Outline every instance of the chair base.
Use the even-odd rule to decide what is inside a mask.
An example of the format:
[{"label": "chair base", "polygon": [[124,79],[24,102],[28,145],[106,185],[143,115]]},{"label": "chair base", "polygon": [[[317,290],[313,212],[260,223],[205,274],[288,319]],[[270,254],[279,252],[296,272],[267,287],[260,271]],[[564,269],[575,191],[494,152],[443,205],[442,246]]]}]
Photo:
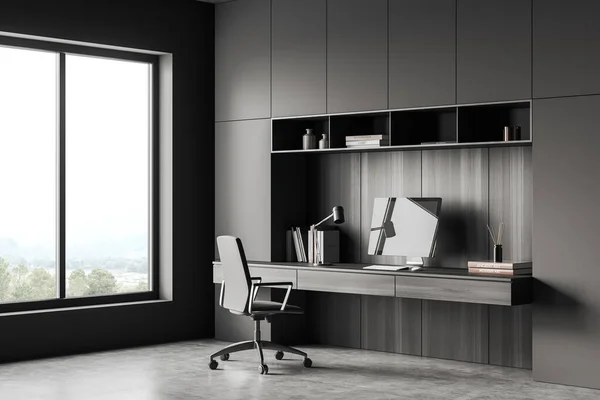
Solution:
[{"label": "chair base", "polygon": [[216,369],[218,363],[214,361],[215,358],[222,357],[222,360],[227,360],[230,354],[242,351],[256,349],[260,360],[259,370],[262,375],[268,373],[268,368],[264,361],[263,349],[276,351],[279,356],[280,353],[285,353],[285,352],[298,355],[304,358],[304,366],[309,368],[312,364],[312,362],[308,357],[306,353],[292,347],[271,342],[261,340],[260,320],[255,320],[254,340],[243,341],[232,344],[210,355],[209,363],[210,369]]}]

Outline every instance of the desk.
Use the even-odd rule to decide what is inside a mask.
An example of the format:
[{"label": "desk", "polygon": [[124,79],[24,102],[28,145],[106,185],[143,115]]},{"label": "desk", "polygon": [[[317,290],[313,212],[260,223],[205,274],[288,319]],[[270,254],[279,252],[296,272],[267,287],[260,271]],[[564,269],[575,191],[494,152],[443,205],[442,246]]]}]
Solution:
[{"label": "desk", "polygon": [[[317,267],[304,263],[249,261],[251,276],[260,276],[265,281],[290,281],[294,286],[289,303],[303,307],[307,313],[283,321],[275,319],[272,324],[265,324],[264,335],[278,342],[289,344],[313,343],[392,352],[517,367],[531,368],[531,322],[532,276],[494,276],[470,274],[465,270],[434,268],[427,268],[417,271],[382,271],[362,269],[366,264],[336,264],[332,266]],[[221,340],[235,341],[246,340],[253,327],[248,319],[235,316],[218,306],[219,286],[223,279],[221,262],[215,261],[213,265],[213,280],[215,284],[215,337]],[[259,299],[282,301],[285,290],[265,288],[259,292]]]},{"label": "desk", "polygon": [[[509,306],[528,304],[532,302],[532,279],[531,275],[519,276],[492,276],[469,273],[465,270],[437,268],[427,268],[417,271],[380,271],[363,269],[367,264],[346,264],[342,263],[324,267],[316,267],[306,263],[276,262],[248,261],[251,275],[260,277],[265,281],[281,281],[292,282],[297,290],[354,294],[392,297]],[[219,284],[223,281],[221,262],[215,261],[213,265],[213,282]]]}]

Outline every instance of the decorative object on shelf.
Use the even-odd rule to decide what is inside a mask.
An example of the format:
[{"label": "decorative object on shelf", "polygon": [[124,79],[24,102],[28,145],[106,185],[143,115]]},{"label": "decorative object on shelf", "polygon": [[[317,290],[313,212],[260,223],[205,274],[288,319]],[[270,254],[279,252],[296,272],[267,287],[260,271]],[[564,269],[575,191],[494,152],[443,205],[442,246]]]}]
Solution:
[{"label": "decorative object on shelf", "polygon": [[306,129],[306,133],[302,136],[303,142],[303,149],[305,150],[316,149],[317,147],[317,140],[316,136],[313,132],[313,129]]},{"label": "decorative object on shelf", "polygon": [[329,147],[329,135],[324,133],[322,136],[321,140],[319,142],[319,149],[328,149]]},{"label": "decorative object on shelf", "polygon": [[514,129],[513,136],[513,140],[521,140],[521,126],[515,126]]},{"label": "decorative object on shelf", "polygon": [[487,227],[494,245],[494,254],[493,259],[495,263],[502,263],[502,240],[504,229],[504,222],[500,222],[499,228],[497,236],[494,235],[488,223]]},{"label": "decorative object on shelf", "polygon": [[511,139],[512,134],[511,131],[511,127],[509,126],[505,126],[503,129],[503,140],[506,141],[510,141]]},{"label": "decorative object on shelf", "polygon": [[309,255],[308,262],[316,266],[321,265],[326,265],[323,261],[323,243],[319,243],[317,231],[317,227],[328,220],[332,218],[335,224],[340,224],[345,222],[344,214],[344,210],[342,206],[334,206],[331,214],[316,224],[310,226],[309,233]]},{"label": "decorative object on shelf", "polygon": [[505,126],[503,132],[503,139],[506,143],[508,141],[521,140],[521,127],[519,126]]},{"label": "decorative object on shelf", "polygon": [[373,135],[364,135],[346,136],[346,148],[355,148],[374,147],[389,146],[389,135],[375,134]]}]

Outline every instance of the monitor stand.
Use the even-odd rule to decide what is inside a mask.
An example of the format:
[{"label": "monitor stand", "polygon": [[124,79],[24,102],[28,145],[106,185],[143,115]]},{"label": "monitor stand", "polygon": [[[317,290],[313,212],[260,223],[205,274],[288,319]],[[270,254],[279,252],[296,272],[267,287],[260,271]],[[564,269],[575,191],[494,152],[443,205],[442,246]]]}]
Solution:
[{"label": "monitor stand", "polygon": [[422,269],[424,264],[423,263],[423,257],[412,257],[406,261],[406,265],[370,265],[363,267],[363,269],[374,270],[395,271],[404,270],[417,271]]},{"label": "monitor stand", "polygon": [[423,267],[424,265],[424,261],[422,257],[411,257],[409,258],[407,257],[406,265],[409,266],[414,266]]}]

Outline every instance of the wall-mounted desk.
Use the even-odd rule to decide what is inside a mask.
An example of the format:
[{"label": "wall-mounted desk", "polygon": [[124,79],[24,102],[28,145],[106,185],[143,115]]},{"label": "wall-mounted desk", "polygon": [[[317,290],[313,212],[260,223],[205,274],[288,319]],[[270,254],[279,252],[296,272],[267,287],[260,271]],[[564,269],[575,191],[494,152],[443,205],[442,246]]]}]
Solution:
[{"label": "wall-mounted desk", "polygon": [[[362,269],[368,264],[336,264],[332,266],[317,267],[304,263],[274,262],[249,262],[251,275],[261,277],[264,282],[273,281],[280,281],[292,282],[296,290],[342,293],[458,302],[510,306],[529,304],[532,300],[532,276],[493,276],[470,274],[465,270],[437,268],[427,268],[417,271],[380,271]],[[223,281],[221,262],[215,261],[213,265],[213,282],[219,284]]]},{"label": "wall-mounted desk", "polygon": [[[391,271],[363,270],[364,264],[339,264],[319,268],[303,263],[250,261],[250,275],[262,277],[263,281],[288,281],[295,284],[289,302],[305,308],[305,315],[285,319],[273,320],[272,324],[265,324],[264,335],[272,340],[290,344],[314,343],[382,351],[525,368],[531,368],[531,310],[533,278],[529,276],[494,276],[470,274],[464,269],[428,268],[418,271]],[[219,287],[224,277],[220,261],[213,264],[213,280],[215,284],[215,337],[220,340],[237,341],[246,339],[253,328],[249,319],[236,317],[218,305]],[[286,291],[265,288],[258,293],[259,299],[281,301]]]}]

